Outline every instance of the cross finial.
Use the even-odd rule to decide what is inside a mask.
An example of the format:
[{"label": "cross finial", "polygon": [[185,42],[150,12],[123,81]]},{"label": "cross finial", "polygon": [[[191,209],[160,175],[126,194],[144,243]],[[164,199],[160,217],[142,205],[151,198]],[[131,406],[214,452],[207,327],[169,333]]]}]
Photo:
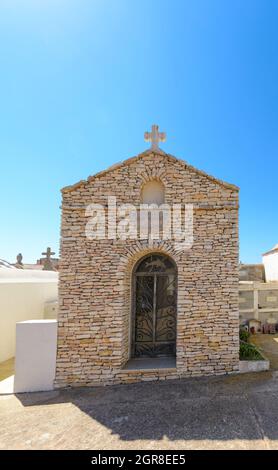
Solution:
[{"label": "cross finial", "polygon": [[50,247],[47,247],[47,248],[46,252],[43,252],[42,255],[46,256],[47,260],[50,260],[51,256],[55,254],[55,252],[52,252]]},{"label": "cross finial", "polygon": [[164,132],[159,132],[159,126],[157,125],[152,125],[152,131],[150,132],[145,132],[144,137],[145,141],[150,142],[151,142],[151,148],[154,149],[158,149],[159,147],[159,142],[165,142],[166,140],[166,133]]},{"label": "cross finial", "polygon": [[53,264],[52,263],[51,256],[55,254],[55,252],[52,252],[50,247],[47,247],[47,248],[46,252],[43,252],[42,255],[46,257],[44,261],[44,265],[43,270],[54,270]]}]

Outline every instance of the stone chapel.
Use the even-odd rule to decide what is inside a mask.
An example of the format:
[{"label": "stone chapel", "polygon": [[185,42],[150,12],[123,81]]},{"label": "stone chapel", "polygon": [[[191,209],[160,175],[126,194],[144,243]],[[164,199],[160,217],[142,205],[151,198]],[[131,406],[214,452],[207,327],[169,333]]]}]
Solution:
[{"label": "stone chapel", "polygon": [[[152,126],[152,133],[145,133],[145,139],[151,142],[150,149],[62,190],[62,206],[57,357],[55,387],[102,385],[230,373],[237,371],[239,366],[238,255],[238,187],[215,178],[193,167],[186,162],[162,151],[157,144],[165,139],[165,134],[158,131],[158,126]],[[170,206],[189,205],[193,212],[193,237],[191,246],[183,250],[172,237],[161,237],[161,203]],[[139,208],[143,204],[156,204],[159,215],[159,236],[151,237],[149,230],[141,237],[136,237],[138,226],[132,236],[120,237],[115,224],[121,224],[122,212],[117,208],[124,204],[127,210],[131,207]],[[88,223],[92,215],[92,204],[101,210],[98,222],[104,225],[102,236],[88,236]],[[118,206],[108,207],[109,197]],[[111,220],[114,224],[110,232],[108,226]]]}]

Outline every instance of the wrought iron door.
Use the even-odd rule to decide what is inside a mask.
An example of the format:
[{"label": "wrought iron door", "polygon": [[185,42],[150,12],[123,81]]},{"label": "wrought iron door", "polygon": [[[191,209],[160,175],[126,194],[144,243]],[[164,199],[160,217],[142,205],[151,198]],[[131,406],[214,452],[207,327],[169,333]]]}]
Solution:
[{"label": "wrought iron door", "polygon": [[141,261],[134,273],[134,293],[135,297],[134,308],[133,331],[133,357],[150,357],[175,356],[176,352],[176,271],[175,266],[171,260],[167,257],[159,254],[152,254]]}]

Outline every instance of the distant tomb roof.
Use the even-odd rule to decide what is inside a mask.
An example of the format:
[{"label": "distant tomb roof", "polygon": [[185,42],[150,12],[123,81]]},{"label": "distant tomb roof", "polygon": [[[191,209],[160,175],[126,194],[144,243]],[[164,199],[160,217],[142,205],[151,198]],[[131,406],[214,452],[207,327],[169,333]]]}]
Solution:
[{"label": "distant tomb roof", "polygon": [[265,272],[264,265],[262,264],[246,264],[240,263],[239,268],[239,279],[240,281],[265,282]]},{"label": "distant tomb roof", "polygon": [[0,268],[6,268],[15,269],[15,267],[7,261],[6,260],[0,259]]},{"label": "distant tomb roof", "polygon": [[265,256],[273,253],[278,252],[278,244],[276,244],[272,249],[262,254],[264,255],[261,256]]}]

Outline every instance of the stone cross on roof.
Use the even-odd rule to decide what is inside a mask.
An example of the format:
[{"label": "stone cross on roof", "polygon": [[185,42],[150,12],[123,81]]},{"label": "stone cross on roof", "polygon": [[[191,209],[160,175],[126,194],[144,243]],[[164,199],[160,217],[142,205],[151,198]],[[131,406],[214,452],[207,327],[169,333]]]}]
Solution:
[{"label": "stone cross on roof", "polygon": [[145,141],[150,142],[151,142],[151,148],[154,149],[158,149],[159,147],[159,142],[165,142],[166,140],[166,133],[164,132],[159,132],[159,126],[157,125],[152,125],[152,131],[150,132],[145,132],[144,137]]},{"label": "stone cross on roof", "polygon": [[42,255],[45,256],[46,256],[44,263],[43,271],[44,270],[55,270],[53,265],[52,263],[51,256],[55,254],[55,252],[52,252],[50,247],[48,247],[46,251],[47,252],[42,252]]}]

